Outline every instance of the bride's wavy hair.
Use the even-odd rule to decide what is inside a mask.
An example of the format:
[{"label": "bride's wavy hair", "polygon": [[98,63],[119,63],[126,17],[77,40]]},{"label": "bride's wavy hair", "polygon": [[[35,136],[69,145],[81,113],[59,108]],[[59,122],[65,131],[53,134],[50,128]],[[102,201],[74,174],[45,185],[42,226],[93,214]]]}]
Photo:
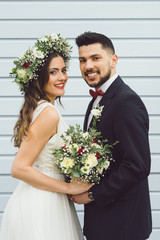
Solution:
[{"label": "bride's wavy hair", "polygon": [[[27,136],[30,124],[31,124],[33,113],[38,104],[38,101],[43,100],[50,102],[50,99],[48,98],[44,89],[49,79],[49,70],[48,72],[49,65],[52,59],[56,57],[61,56],[65,61],[65,59],[61,53],[53,52],[55,53],[50,54],[47,59],[44,65],[37,72],[38,76],[38,80],[33,79],[30,83],[24,95],[24,102],[20,111],[18,119],[14,127],[13,131],[13,135],[12,139],[14,140],[14,146],[19,148],[21,144],[24,137]],[[60,97],[56,97],[56,100],[57,98],[62,106],[61,102]]]}]

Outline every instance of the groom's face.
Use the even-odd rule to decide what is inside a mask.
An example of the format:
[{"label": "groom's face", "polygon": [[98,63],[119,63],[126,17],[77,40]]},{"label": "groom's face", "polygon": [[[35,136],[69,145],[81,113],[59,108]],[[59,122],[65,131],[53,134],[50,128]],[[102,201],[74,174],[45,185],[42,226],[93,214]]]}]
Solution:
[{"label": "groom's face", "polygon": [[112,54],[108,51],[105,49],[103,49],[101,44],[99,43],[93,43],[95,44],[85,45],[80,47],[79,50],[79,56],[80,68],[82,76],[89,86],[97,89],[113,75],[112,67],[112,60],[113,54]]}]

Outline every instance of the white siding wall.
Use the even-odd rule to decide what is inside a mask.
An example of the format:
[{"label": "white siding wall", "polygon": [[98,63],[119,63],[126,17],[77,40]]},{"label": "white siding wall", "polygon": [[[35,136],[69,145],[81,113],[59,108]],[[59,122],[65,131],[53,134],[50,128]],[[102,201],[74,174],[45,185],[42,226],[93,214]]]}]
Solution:
[{"label": "white siding wall", "polygon": [[[36,38],[53,32],[60,33],[69,39],[71,44],[74,45],[68,83],[66,90],[66,94],[62,99],[65,109],[59,108],[62,113],[69,124],[79,123],[82,127],[85,110],[90,99],[88,93],[88,88],[82,79],[79,69],[77,57],[78,53],[74,40],[77,35],[87,30],[95,31],[105,34],[113,40],[119,59],[117,70],[126,83],[132,87],[140,96],[144,102],[148,110],[150,119],[150,140],[152,160],[152,171],[149,179],[152,208],[153,222],[153,232],[149,240],[160,240],[160,1],[73,1],[69,1],[0,1],[0,222],[6,204],[18,181],[10,177],[10,168],[16,151],[11,142],[12,130],[21,106],[23,99],[17,87],[9,77],[9,72],[11,72],[13,59],[21,54],[21,52],[33,43]],[[77,210],[83,226],[83,210],[82,206],[77,206]]]}]

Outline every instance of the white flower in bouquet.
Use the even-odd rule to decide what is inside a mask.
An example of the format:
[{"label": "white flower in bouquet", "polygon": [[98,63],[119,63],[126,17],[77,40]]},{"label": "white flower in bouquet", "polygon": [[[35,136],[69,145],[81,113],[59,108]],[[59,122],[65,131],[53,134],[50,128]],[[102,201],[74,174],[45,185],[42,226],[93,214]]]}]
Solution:
[{"label": "white flower in bouquet", "polygon": [[87,175],[90,173],[91,168],[86,166],[83,166],[81,169],[82,172]]},{"label": "white flower in bouquet", "polygon": [[110,161],[106,160],[103,166],[106,171],[110,165]]},{"label": "white flower in bouquet", "polygon": [[91,169],[92,168],[94,167],[98,164],[97,157],[94,155],[96,154],[89,154],[86,160],[85,164],[88,164],[86,163],[90,164]]},{"label": "white flower in bouquet", "polygon": [[93,165],[92,167],[92,162],[90,161],[86,161],[85,163],[85,167],[86,167],[90,169],[92,169]]},{"label": "white flower in bouquet", "polygon": [[45,37],[40,38],[39,41],[46,42],[48,41],[48,38],[44,36]]},{"label": "white flower in bouquet", "polygon": [[63,167],[67,169],[70,168],[72,168],[74,165],[74,160],[70,158],[66,157],[65,157],[61,163],[61,167],[63,168]]},{"label": "white flower in bouquet", "polygon": [[97,167],[97,170],[98,174],[102,175],[104,170],[105,169],[101,167]]},{"label": "white flower in bouquet", "polygon": [[95,143],[94,143],[90,145],[92,146],[90,147],[101,148],[101,147],[99,144]]},{"label": "white flower in bouquet", "polygon": [[88,132],[84,132],[83,134],[82,132],[82,137],[84,138],[88,138],[89,137],[89,133]]},{"label": "white flower in bouquet", "polygon": [[51,34],[52,41],[53,40],[58,40],[58,35],[55,33]]},{"label": "white flower in bouquet", "polygon": [[71,138],[70,136],[66,136],[65,138],[66,142],[70,143],[72,139]]},{"label": "white flower in bouquet", "polygon": [[76,150],[77,152],[80,148],[80,146],[78,144],[74,143],[68,147],[70,153],[72,153]]}]

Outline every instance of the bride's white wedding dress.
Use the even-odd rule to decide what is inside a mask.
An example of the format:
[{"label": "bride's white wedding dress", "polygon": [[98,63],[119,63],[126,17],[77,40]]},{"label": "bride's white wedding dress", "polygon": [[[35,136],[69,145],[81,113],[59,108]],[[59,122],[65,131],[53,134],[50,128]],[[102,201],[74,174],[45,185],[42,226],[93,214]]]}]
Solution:
[{"label": "bride's white wedding dress", "polygon": [[[66,194],[59,193],[40,190],[33,187],[25,182],[21,181],[18,185],[16,189],[9,200],[5,210],[3,216],[0,234],[0,240],[82,240],[83,238],[78,218],[73,204],[68,198]],[[59,115],[60,117],[57,134],[54,135],[47,143],[36,160],[33,166],[35,168],[39,171],[53,178],[59,179],[63,181],[65,180],[64,176],[60,174],[54,162],[53,149],[60,147],[62,142],[60,135],[67,129],[67,125],[61,115]],[[40,101],[38,107],[34,110],[32,123],[39,114],[45,107],[50,106],[54,107],[51,103]]]}]

